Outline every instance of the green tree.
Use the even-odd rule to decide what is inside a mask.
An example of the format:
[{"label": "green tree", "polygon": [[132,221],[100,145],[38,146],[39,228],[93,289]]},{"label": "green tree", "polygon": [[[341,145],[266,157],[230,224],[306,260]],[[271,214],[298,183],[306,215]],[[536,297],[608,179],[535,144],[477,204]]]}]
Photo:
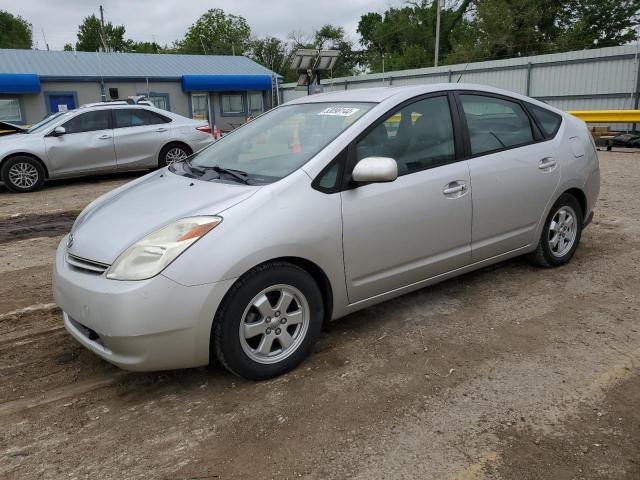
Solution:
[{"label": "green tree", "polygon": [[[400,8],[392,7],[382,14],[369,13],[362,16],[358,26],[361,42],[366,50],[363,55],[363,61],[372,72],[382,71],[383,61],[385,70],[393,70],[433,66],[434,60],[436,20],[437,14],[437,3],[432,0],[415,0]],[[452,0],[444,3],[441,12],[441,20],[439,58],[444,58],[452,51],[452,40],[456,31],[461,28],[472,4],[473,0]]]},{"label": "green tree", "polygon": [[32,25],[20,16],[16,16],[4,10],[0,10],[0,32],[3,32],[0,36],[0,48],[15,49],[28,49],[32,48]]},{"label": "green tree", "polygon": [[274,37],[267,37],[260,39],[255,39],[251,42],[251,46],[248,53],[250,58],[271,70],[283,76],[285,82],[291,82],[297,80],[297,75],[291,67],[291,61],[294,51],[289,44],[278,38]]},{"label": "green tree", "polygon": [[70,43],[65,43],[63,47],[63,51],[73,51],[74,48],[72,44]]},{"label": "green tree", "polygon": [[[100,20],[93,14],[84,18],[83,22],[78,28],[76,50],[81,51],[86,51],[95,52],[102,48]],[[127,41],[124,39],[125,29],[124,25],[115,26],[109,21],[104,28],[106,39],[107,48],[116,52],[122,52],[127,50]]]},{"label": "green tree", "polygon": [[124,51],[132,53],[166,53],[166,47],[162,47],[156,42],[138,42],[131,40],[126,40],[125,50]]},{"label": "green tree", "polygon": [[226,13],[221,9],[215,8],[207,11],[193,24],[189,28],[183,40],[176,42],[176,50],[181,53],[219,55],[243,54],[251,48],[251,30],[245,18]]},{"label": "green tree", "polygon": [[314,32],[314,35],[312,48],[337,50],[341,53],[338,58],[331,74],[334,77],[350,76],[356,73],[357,68],[359,61],[359,52],[354,51],[353,44],[346,36],[343,28],[327,24]]}]

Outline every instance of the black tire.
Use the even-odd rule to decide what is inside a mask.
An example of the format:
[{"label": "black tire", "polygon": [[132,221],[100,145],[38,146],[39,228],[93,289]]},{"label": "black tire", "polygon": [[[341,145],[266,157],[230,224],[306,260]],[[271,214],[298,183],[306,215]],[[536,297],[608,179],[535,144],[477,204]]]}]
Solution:
[{"label": "black tire", "polygon": [[[319,336],[323,321],[323,303],[320,289],[310,274],[298,266],[285,262],[271,262],[256,267],[244,275],[233,285],[221,304],[214,318],[211,336],[211,358],[216,358],[220,364],[235,375],[252,380],[264,380],[281,375],[293,369],[308,356]],[[252,300],[262,292],[267,289],[283,285],[293,287],[303,295],[308,307],[308,320],[305,334],[300,324],[300,339],[295,341],[288,356],[274,363],[261,363],[253,359],[244,349],[248,346],[247,340],[241,341],[240,334],[241,321],[244,325],[245,310],[251,312]],[[273,343],[285,354],[285,349],[277,341]],[[289,324],[286,329],[293,329],[294,335],[298,326]],[[274,303],[270,300],[269,308],[274,308]],[[256,324],[268,320],[264,317]],[[264,334],[258,334],[260,342]],[[275,335],[275,328],[270,335]],[[279,328],[278,321],[274,322]],[[287,314],[283,312],[282,317]]]},{"label": "black tire", "polygon": [[[45,169],[39,161],[29,156],[16,156],[4,162],[0,171],[0,177],[5,186],[12,192],[20,193],[36,191],[41,189],[45,181]],[[16,179],[15,174],[17,170],[21,170],[25,176],[20,179]],[[26,182],[22,184],[15,182],[21,182]]]},{"label": "black tire", "polygon": [[[532,262],[543,267],[557,267],[565,264],[569,262],[573,256],[580,242],[584,219],[584,214],[580,205],[576,198],[572,194],[563,193],[552,207],[544,225],[540,240],[535,251],[529,257]],[[567,246],[566,251],[553,251],[558,247],[552,245],[552,240],[556,236],[551,229],[551,225],[555,218],[557,221],[560,210],[567,212],[573,211],[575,214],[575,237],[570,247]]]},{"label": "black tire", "polygon": [[169,153],[175,150],[181,150],[184,154],[184,158],[192,154],[191,149],[187,146],[183,144],[179,143],[171,143],[164,146],[160,152],[158,160],[158,164],[160,168],[164,167],[168,165],[174,161],[169,158]]}]

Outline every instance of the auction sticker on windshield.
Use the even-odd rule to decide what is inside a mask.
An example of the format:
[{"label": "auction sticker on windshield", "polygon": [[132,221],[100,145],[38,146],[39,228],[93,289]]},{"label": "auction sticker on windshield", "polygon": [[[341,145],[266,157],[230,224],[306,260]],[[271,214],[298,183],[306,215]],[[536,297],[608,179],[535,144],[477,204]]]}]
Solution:
[{"label": "auction sticker on windshield", "polygon": [[339,116],[348,117],[360,110],[359,108],[341,107],[329,107],[318,113],[318,115],[322,115]]}]

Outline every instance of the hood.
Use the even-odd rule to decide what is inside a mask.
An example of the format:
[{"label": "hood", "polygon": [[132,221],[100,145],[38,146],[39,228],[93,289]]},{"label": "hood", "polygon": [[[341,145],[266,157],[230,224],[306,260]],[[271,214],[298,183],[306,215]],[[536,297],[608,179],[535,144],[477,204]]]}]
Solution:
[{"label": "hood", "polygon": [[215,215],[246,199],[261,187],[198,180],[180,176],[163,169],[148,175],[114,192],[106,194],[88,207],[78,218],[72,230],[73,242],[68,251],[72,254],[83,258],[111,265],[119,255],[130,246],[152,232],[181,218],[199,215]]}]

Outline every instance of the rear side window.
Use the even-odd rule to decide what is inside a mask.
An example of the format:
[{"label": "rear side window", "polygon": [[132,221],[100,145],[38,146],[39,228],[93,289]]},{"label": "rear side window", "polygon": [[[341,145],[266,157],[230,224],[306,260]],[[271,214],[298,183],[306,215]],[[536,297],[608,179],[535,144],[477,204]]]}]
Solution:
[{"label": "rear side window", "polygon": [[529,104],[527,104],[527,107],[535,119],[538,125],[542,131],[545,139],[549,139],[555,136],[560,126],[562,120],[561,116],[544,108]]},{"label": "rear side window", "polygon": [[103,110],[99,110],[83,113],[74,117],[64,124],[62,125],[68,134],[110,129],[110,124],[109,111],[105,109]]},{"label": "rear side window", "polygon": [[163,116],[144,109],[114,109],[115,128],[122,128],[140,126],[160,124],[169,122],[170,120]]},{"label": "rear side window", "polygon": [[498,98],[479,95],[461,94],[460,98],[467,123],[472,155],[476,155],[532,143],[534,139],[528,115],[518,102]]}]

